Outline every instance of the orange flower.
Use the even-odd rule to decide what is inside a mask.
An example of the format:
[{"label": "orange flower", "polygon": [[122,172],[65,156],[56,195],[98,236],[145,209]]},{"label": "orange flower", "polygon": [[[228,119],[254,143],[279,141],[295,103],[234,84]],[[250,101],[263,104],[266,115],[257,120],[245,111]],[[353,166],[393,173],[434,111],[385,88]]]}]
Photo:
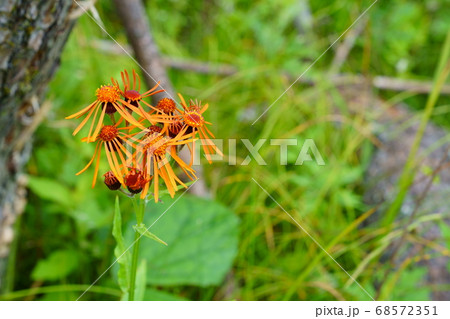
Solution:
[{"label": "orange flower", "polygon": [[135,168],[130,168],[130,170],[125,177],[125,186],[126,184],[128,190],[133,194],[137,194],[141,192],[144,187],[150,183],[151,179],[146,179],[143,173]]},{"label": "orange flower", "polygon": [[[182,95],[178,94],[180,98],[183,110],[178,110],[180,114],[175,118],[179,121],[184,123],[183,127],[186,131],[188,133],[192,132],[195,137],[196,133],[203,141],[202,146],[205,153],[207,159],[210,164],[211,162],[211,154],[215,153],[220,155],[224,155],[217,147],[210,139],[215,137],[212,132],[206,127],[212,123],[205,121],[203,114],[208,108],[210,105],[206,104],[202,106],[201,103],[196,100],[195,102],[191,100],[188,107]],[[196,141],[192,142],[191,155],[191,163],[193,162],[194,150],[195,146],[195,142]]]},{"label": "orange flower", "polygon": [[[87,138],[91,140],[92,136],[95,140],[103,124],[103,121],[105,114],[113,114],[117,112],[127,121],[139,127],[143,127],[132,115],[128,113],[127,108],[131,109],[139,114],[141,112],[136,107],[121,99],[121,91],[117,85],[104,85],[96,90],[97,99],[90,105],[78,112],[67,117],[65,119],[79,118],[84,115],[87,115],[72,134],[76,135],[93,115],[92,121]],[[93,130],[100,108],[100,117],[94,131]],[[114,84],[114,79],[112,79],[112,80]]]},{"label": "orange flower", "polygon": [[[126,173],[126,158],[131,158],[131,153],[124,147],[123,142],[133,147],[135,147],[132,141],[133,140],[132,136],[136,134],[127,134],[121,131],[130,129],[127,127],[118,128],[117,126],[122,122],[120,121],[113,125],[103,125],[97,137],[89,139],[88,137],[82,139],[83,142],[97,142],[93,156],[86,166],[75,175],[79,175],[88,169],[95,159],[95,168],[92,186],[93,188],[96,182],[101,154],[102,146],[104,146],[108,162],[113,175],[118,179],[121,184],[124,184],[123,179],[123,174]],[[119,157],[121,164],[119,164],[118,156]]]},{"label": "orange flower", "polygon": [[163,113],[168,114],[173,114],[173,112],[177,109],[176,104],[174,100],[169,98],[162,98],[158,103],[156,107],[157,110]]},{"label": "orange flower", "polygon": [[[139,77],[137,73],[133,70],[132,72],[133,76],[133,81],[131,84],[130,78],[128,73],[125,69],[121,74],[122,81],[124,86],[124,90],[121,93],[125,99],[126,102],[132,105],[141,111],[137,114],[146,119],[152,124],[156,124],[156,121],[149,115],[156,110],[151,104],[147,103],[144,99],[145,98],[164,91],[163,89],[155,90],[159,87],[160,81],[152,88],[144,93],[140,93],[141,82]],[[145,111],[141,104],[141,103],[145,105],[150,108],[149,112]],[[118,86],[118,82],[114,83]]]},{"label": "orange flower", "polygon": [[[179,94],[182,108],[177,108],[177,104],[172,98],[162,98],[155,108],[144,99],[163,91],[158,89],[159,83],[148,91],[141,93],[141,81],[136,72],[132,70],[132,79],[125,69],[120,75],[123,83],[122,90],[118,81],[111,79],[113,85],[104,85],[96,90],[96,100],[80,111],[66,118],[68,119],[84,117],[73,133],[75,135],[91,120],[88,135],[81,141],[89,143],[96,142],[94,154],[88,163],[77,175],[83,173],[95,162],[94,174],[92,184],[93,188],[97,179],[100,159],[103,147],[111,170],[103,175],[105,184],[112,190],[116,190],[125,185],[132,194],[141,193],[141,198],[145,198],[153,181],[153,192],[156,203],[159,199],[159,181],[162,180],[172,198],[180,186],[187,187],[175,173],[172,165],[177,166],[192,180],[196,179],[195,172],[192,168],[194,147],[197,137],[202,139],[204,151],[209,162],[213,153],[222,154],[210,139],[215,137],[207,127],[212,124],[204,120],[204,113],[208,108],[208,104],[204,105],[199,102],[190,100],[189,107],[183,97]],[[191,155],[191,160],[188,165],[177,155],[183,145],[188,145]],[[112,125],[104,125],[105,114],[110,116]],[[116,112],[119,116],[116,122]]]},{"label": "orange flower", "polygon": [[[170,155],[192,181],[196,178],[195,171],[180,158],[177,154],[177,146],[186,144],[195,141],[189,138],[192,134],[185,135],[185,130],[174,138],[167,137],[159,133],[152,133],[143,139],[139,141],[133,160],[135,164],[141,168],[146,174],[154,179],[154,194],[155,202],[157,202],[159,197],[159,177],[163,180],[172,198],[173,198],[179,184],[185,187],[187,187],[177,176],[174,172],[166,155]],[[146,184],[140,198],[144,198],[148,192],[149,184]]]}]

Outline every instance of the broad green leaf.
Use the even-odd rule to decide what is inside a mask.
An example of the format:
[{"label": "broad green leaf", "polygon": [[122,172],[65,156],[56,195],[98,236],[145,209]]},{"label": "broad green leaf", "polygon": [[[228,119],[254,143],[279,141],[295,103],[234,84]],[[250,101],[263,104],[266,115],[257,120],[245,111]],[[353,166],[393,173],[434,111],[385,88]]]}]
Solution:
[{"label": "broad green leaf", "polygon": [[41,198],[55,202],[62,205],[66,207],[72,207],[72,198],[70,190],[64,185],[54,180],[46,178],[33,176],[31,174],[28,178],[28,187],[36,194]]},{"label": "broad green leaf", "polygon": [[118,259],[117,263],[119,264],[118,277],[119,286],[124,293],[128,292],[130,273],[130,267],[131,259],[129,252],[125,252],[126,248],[124,243],[124,239],[122,235],[122,219],[120,210],[119,199],[116,195],[115,212],[113,224],[113,229],[112,234],[115,239],[117,244],[114,250],[115,257]]},{"label": "broad green leaf", "polygon": [[84,227],[89,230],[97,229],[103,226],[111,226],[111,217],[109,214],[105,214],[105,209],[99,205],[98,199],[92,199],[92,200],[88,197],[85,198],[87,199],[83,201],[72,210],[68,210],[67,214],[73,218]]},{"label": "broad green leaf", "polygon": [[162,240],[155,235],[149,231],[147,230],[147,226],[144,224],[140,224],[138,225],[134,225],[133,228],[140,234],[144,236],[154,240],[158,242],[167,246],[167,243]]},{"label": "broad green leaf", "polygon": [[[141,242],[140,258],[146,258],[148,268],[147,283],[155,285],[175,285],[186,284],[204,286],[220,284],[224,277],[231,267],[237,252],[238,236],[238,219],[231,210],[213,201],[185,195],[175,203],[171,200],[164,203],[149,203],[144,218],[147,225],[151,225],[155,220],[160,219],[149,229],[160,235],[164,236],[168,246],[160,245],[152,241]],[[132,237],[133,233],[131,226],[126,236]]]},{"label": "broad green leaf", "polygon": [[31,275],[34,280],[47,280],[51,281],[61,279],[67,277],[71,273],[78,267],[79,263],[79,256],[77,252],[73,250],[59,250],[52,252],[48,258],[39,261],[36,266],[33,270]]},{"label": "broad green leaf", "polygon": [[162,291],[150,288],[147,288],[145,292],[144,299],[146,301],[187,301],[188,299],[175,295]]}]

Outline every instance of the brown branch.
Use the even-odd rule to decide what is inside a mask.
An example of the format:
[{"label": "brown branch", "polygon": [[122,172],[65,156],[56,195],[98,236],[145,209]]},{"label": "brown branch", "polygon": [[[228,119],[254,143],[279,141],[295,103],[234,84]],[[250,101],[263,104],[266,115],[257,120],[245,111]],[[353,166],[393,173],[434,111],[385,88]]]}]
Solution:
[{"label": "brown branch", "polygon": [[340,71],[342,66],[350,53],[358,37],[364,29],[368,20],[366,16],[353,28],[348,32],[345,38],[341,44],[337,47],[335,55],[331,63],[329,74],[336,74]]},{"label": "brown branch", "polygon": [[171,58],[167,57],[163,57],[163,62],[165,65],[175,69],[190,71],[197,73],[204,74],[212,74],[219,75],[230,76],[237,73],[238,69],[232,65],[224,64],[218,64],[182,59]]},{"label": "brown branch", "polygon": [[145,13],[146,11],[141,0],[114,0],[115,6],[126,32],[129,41],[139,64],[144,74],[145,80],[148,86],[152,87],[160,81],[160,86],[166,91],[153,96],[153,102],[156,102],[165,97],[175,96],[175,92],[163,64],[160,56],[158,47],[151,33],[149,22]]},{"label": "brown branch", "polygon": [[[115,6],[118,13],[125,28],[127,36],[139,64],[144,74],[146,83],[149,87],[153,87],[159,81],[161,81],[160,85],[165,91],[153,96],[153,101],[155,104],[161,99],[165,97],[175,97],[175,92],[165,69],[164,63],[159,53],[158,47],[151,33],[150,25],[147,17],[145,14],[146,11],[141,0],[114,0]],[[203,176],[203,170],[201,166],[196,166],[195,169],[199,179],[190,187],[190,192],[198,196],[209,197],[210,193],[205,183]],[[185,152],[181,152],[180,157],[186,162],[190,162],[190,156]]]},{"label": "brown branch", "polygon": [[[162,56],[160,60],[164,67],[168,67],[181,70],[190,71],[197,73],[204,74],[210,74],[228,76],[232,75],[238,72],[237,68],[231,65],[227,64],[219,64],[179,58],[168,57]],[[112,41],[100,39],[96,39],[98,40],[91,41],[88,46],[110,54],[122,55],[126,54],[122,48]],[[132,51],[131,47],[124,45],[120,45],[127,51]]]},{"label": "brown branch", "polygon": [[[409,91],[413,93],[426,94],[432,91],[433,83],[428,81],[408,80],[385,76],[380,75],[375,77],[371,80],[361,75],[349,74],[335,74],[328,79],[335,85],[340,85],[356,83],[367,82],[375,88],[382,90],[401,91]],[[186,71],[190,71],[203,74],[209,74],[226,76],[230,76],[240,72],[238,68],[229,64],[218,64],[206,62],[185,59],[168,57],[161,57],[160,62],[163,66]],[[125,54],[121,48],[111,41],[103,40],[95,40],[90,44],[95,48],[105,52],[121,55]],[[306,77],[302,77],[297,82],[310,85],[315,85],[316,81]],[[441,94],[446,95],[450,95],[450,85],[443,85]],[[295,79],[295,77],[289,74],[285,74],[288,78]],[[128,51],[128,46],[123,47]]]},{"label": "brown branch", "polygon": [[[405,80],[384,76],[375,76],[372,81],[372,85],[376,88],[385,90],[400,91],[409,91],[417,93],[421,93],[425,94],[430,93],[433,87],[433,83],[424,81],[409,80]],[[450,85],[443,85],[440,94],[450,95]]]}]

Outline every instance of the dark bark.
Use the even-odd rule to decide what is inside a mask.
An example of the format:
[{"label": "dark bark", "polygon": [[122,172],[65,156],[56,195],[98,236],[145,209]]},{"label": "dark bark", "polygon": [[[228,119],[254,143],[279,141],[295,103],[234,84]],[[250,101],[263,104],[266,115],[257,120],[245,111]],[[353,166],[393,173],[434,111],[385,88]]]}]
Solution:
[{"label": "dark bark", "polygon": [[68,15],[74,5],[72,0],[1,0],[0,5],[0,288],[2,287],[5,265],[13,235],[12,227],[17,216],[23,210],[25,195],[24,183],[19,182],[23,167],[28,160],[31,147],[30,125],[34,126],[33,120],[35,116],[39,116],[40,103],[44,96],[47,85],[59,64],[60,55],[74,22],[70,19]]}]

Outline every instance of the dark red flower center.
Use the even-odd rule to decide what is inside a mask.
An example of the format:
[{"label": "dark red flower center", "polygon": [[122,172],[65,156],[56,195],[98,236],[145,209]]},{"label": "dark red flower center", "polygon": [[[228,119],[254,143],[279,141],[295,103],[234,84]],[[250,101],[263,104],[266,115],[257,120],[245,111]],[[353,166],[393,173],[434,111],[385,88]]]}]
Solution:
[{"label": "dark red flower center", "polygon": [[134,90],[128,90],[124,92],[124,97],[129,100],[132,101],[137,101],[141,100],[142,96],[141,95],[138,91]]},{"label": "dark red flower center", "polygon": [[202,126],[204,122],[204,118],[203,117],[199,112],[195,111],[186,111],[183,117],[185,123],[190,126],[193,127],[198,127]]}]

